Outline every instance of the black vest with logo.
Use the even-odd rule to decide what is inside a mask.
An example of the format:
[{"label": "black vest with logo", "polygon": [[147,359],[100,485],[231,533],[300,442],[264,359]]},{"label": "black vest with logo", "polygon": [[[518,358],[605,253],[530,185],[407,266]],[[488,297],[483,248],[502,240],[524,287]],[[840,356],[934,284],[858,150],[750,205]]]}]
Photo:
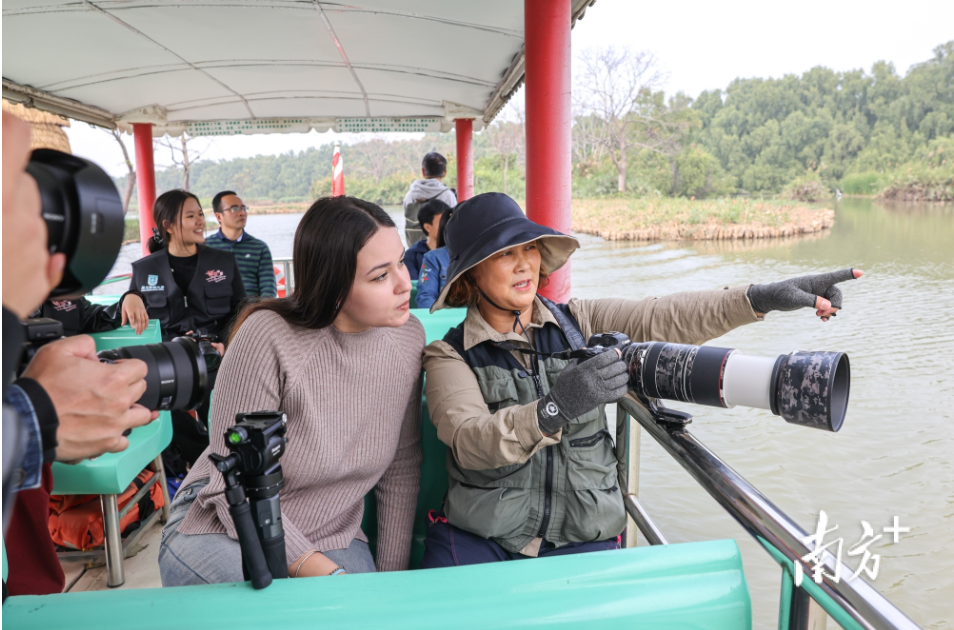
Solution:
[{"label": "black vest with logo", "polygon": [[[493,540],[509,551],[519,552],[536,537],[541,537],[559,547],[568,543],[607,540],[620,534],[625,526],[625,512],[617,478],[617,461],[603,406],[575,419],[564,427],[560,443],[540,449],[525,462],[494,469],[476,471],[462,468],[448,449],[449,487],[444,507],[449,522],[455,526]],[[484,399],[492,413],[509,406],[530,404],[547,393],[569,362],[565,360],[536,357],[538,378],[510,353],[488,340],[464,350],[464,322],[446,334],[444,341],[453,347],[475,373]],[[540,353],[553,353],[583,346],[582,334],[567,305],[559,305],[540,298],[563,328],[550,322],[534,331],[534,347]]]},{"label": "black vest with logo", "polygon": [[168,340],[192,330],[200,330],[205,333],[221,335],[234,316],[232,303],[245,298],[244,288],[240,288],[240,294],[236,295],[233,280],[239,273],[233,253],[199,246],[196,272],[185,296],[175,282],[165,248],[133,263],[131,287],[144,295],[149,318],[160,320],[163,339]]},{"label": "black vest with logo", "polygon": [[106,306],[93,304],[83,297],[70,300],[47,300],[29,317],[34,318],[40,317],[53,319],[62,323],[65,337],[79,335],[114,330],[121,326],[121,300],[111,305]]}]

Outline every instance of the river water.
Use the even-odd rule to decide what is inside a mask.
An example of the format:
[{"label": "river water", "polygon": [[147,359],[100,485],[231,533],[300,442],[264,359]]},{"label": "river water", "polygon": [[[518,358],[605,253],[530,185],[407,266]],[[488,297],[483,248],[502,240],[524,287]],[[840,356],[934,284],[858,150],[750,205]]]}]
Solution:
[{"label": "river water", "polygon": [[[737,329],[714,342],[754,355],[773,356],[795,350],[840,350],[849,353],[852,365],[851,400],[843,429],[835,434],[790,425],[766,411],[743,408],[724,410],[682,405],[695,416],[691,431],[801,526],[813,533],[821,509],[838,528],[827,540],[842,538],[845,563],[857,570],[861,556],[848,557],[847,551],[861,540],[865,520],[880,538],[868,550],[881,558],[874,586],[924,628],[954,628],[954,307],[954,206],[881,205],[867,200],[843,199],[836,207],[835,228],[819,236],[766,241],[623,243],[578,234],[582,247],[573,257],[572,278],[575,296],[583,298],[614,297],[632,298],[769,281],[847,267],[864,269],[864,278],[844,284],[845,309],[828,323],[822,323],[810,312],[770,313],[765,321]],[[671,543],[733,537],[740,546],[753,603],[755,628],[776,628],[781,569],[649,436],[642,436],[640,498]],[[249,232],[268,242],[275,257],[291,256],[294,232],[301,215],[254,216],[249,217]],[[126,247],[114,273],[125,271],[138,254],[138,244]],[[893,525],[895,516],[903,529],[897,543],[882,529]],[[402,228],[403,218],[397,208],[388,209]]]}]

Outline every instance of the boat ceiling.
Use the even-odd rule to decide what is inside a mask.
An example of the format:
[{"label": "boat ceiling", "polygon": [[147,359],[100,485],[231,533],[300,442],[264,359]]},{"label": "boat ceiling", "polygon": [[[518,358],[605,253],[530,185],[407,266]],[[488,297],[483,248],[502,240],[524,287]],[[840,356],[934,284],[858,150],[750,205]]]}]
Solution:
[{"label": "boat ceiling", "polygon": [[[2,4],[3,98],[103,126],[127,128],[133,122],[155,123],[154,135],[302,132],[310,129],[348,131],[448,131],[456,118],[475,118],[478,124],[490,122],[523,80],[524,3],[518,0],[355,0],[348,4],[299,0],[4,0]],[[594,0],[572,0],[574,23]]]}]

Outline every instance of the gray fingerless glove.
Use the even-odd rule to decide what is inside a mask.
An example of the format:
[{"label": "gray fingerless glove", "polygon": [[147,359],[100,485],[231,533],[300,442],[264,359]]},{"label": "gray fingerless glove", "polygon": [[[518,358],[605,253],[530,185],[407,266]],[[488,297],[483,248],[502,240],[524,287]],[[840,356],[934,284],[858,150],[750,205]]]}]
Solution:
[{"label": "gray fingerless glove", "polygon": [[538,425],[545,435],[552,435],[561,429],[565,424],[603,404],[614,402],[626,394],[629,380],[626,365],[616,351],[608,350],[581,363],[569,366],[563,370],[549,393],[539,400],[537,408]]},{"label": "gray fingerless glove", "polygon": [[853,269],[845,269],[837,271],[800,277],[764,285],[752,285],[746,293],[755,312],[764,313],[772,311],[789,311],[801,308],[815,308],[817,296],[821,296],[830,301],[834,308],[842,308],[842,292],[835,284],[848,280],[854,279]]}]

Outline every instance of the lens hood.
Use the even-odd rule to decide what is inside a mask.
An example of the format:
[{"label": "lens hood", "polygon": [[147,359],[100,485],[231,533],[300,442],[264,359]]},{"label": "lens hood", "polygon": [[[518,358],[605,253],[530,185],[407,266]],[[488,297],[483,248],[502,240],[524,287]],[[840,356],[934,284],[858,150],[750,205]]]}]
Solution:
[{"label": "lens hood", "polygon": [[844,421],[848,403],[850,386],[850,361],[844,352],[800,351],[778,357],[773,370],[770,393],[771,411],[790,423],[835,432],[840,429]]},{"label": "lens hood", "polygon": [[50,294],[50,298],[82,295],[90,292],[106,278],[120,251],[124,230],[124,215],[120,195],[108,174],[91,161],[52,149],[37,149],[32,154],[27,170],[37,183],[42,201],[42,215],[47,225],[49,253],[65,253],[67,261],[62,281]]}]

